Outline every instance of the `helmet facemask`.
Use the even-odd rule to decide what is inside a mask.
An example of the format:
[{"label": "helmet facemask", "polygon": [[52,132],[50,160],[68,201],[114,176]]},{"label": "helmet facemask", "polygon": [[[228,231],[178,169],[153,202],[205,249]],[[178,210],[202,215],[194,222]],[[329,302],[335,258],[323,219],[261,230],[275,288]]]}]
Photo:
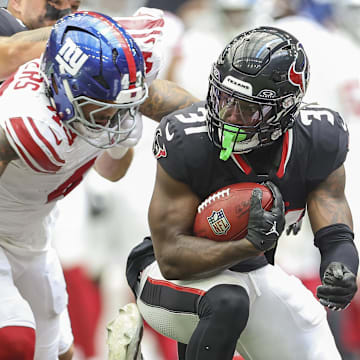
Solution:
[{"label": "helmet facemask", "polygon": [[221,149],[220,155],[220,159],[226,160],[230,157],[231,153],[246,153],[254,149],[271,144],[281,136],[283,132],[292,126],[297,109],[294,98],[290,95],[282,98],[274,100],[258,98],[251,98],[224,87],[211,75],[210,82],[207,105],[207,118],[210,138],[215,145]]},{"label": "helmet facemask", "polygon": [[[97,100],[84,96],[79,96],[72,99],[72,94],[68,85],[64,86],[68,97],[73,106],[75,116],[64,123],[70,130],[91,145],[96,147],[106,149],[118,145],[127,138],[136,125],[138,109],[140,105],[144,102],[148,95],[148,88],[146,83],[142,83],[142,88],[136,91],[137,97],[130,103],[123,103],[105,102]],[[134,89],[130,90],[121,90],[121,96],[126,97],[127,93],[134,92]],[[113,109],[113,114],[110,118],[107,113]],[[85,108],[92,106],[94,109],[89,111]],[[125,120],[127,121],[126,127],[122,126]],[[131,122],[129,127],[129,119]]]}]

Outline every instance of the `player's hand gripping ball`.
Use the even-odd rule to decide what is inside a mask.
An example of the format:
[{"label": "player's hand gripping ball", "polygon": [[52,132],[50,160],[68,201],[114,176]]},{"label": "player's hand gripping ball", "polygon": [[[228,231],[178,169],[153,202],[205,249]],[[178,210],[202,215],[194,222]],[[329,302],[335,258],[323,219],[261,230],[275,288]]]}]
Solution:
[{"label": "player's hand gripping ball", "polygon": [[273,195],[269,188],[261,184],[249,183],[237,183],[222,188],[212,194],[201,203],[198,208],[194,223],[193,232],[195,236],[202,237],[217,241],[225,241],[238,240],[243,238],[247,235],[247,231],[249,219],[250,201],[253,189],[258,187],[262,192],[262,200],[261,204],[263,209],[270,210],[273,204]]}]

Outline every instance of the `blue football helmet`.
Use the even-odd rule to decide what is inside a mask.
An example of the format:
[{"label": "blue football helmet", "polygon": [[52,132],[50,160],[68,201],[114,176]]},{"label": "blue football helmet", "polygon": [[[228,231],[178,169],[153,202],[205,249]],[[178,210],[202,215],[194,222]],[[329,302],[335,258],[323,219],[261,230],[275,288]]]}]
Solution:
[{"label": "blue football helmet", "polygon": [[[140,104],[144,102],[148,94],[147,86],[145,82],[144,61],[141,51],[131,36],[112,18],[100,13],[83,11],[67,16],[58,21],[53,28],[41,61],[41,71],[44,77],[50,99],[64,124],[73,132],[92,145],[101,148],[107,148],[117,145],[126,138],[135,126],[137,112]],[[133,125],[122,130],[122,121],[133,119]]]}]

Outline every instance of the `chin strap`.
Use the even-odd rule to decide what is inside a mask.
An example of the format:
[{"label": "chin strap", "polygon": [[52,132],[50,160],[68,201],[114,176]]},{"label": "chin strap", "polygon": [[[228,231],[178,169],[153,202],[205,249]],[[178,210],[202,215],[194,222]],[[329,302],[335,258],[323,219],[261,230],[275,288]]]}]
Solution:
[{"label": "chin strap", "polygon": [[246,139],[246,134],[241,134],[242,130],[234,126],[224,124],[224,128],[222,137],[222,149],[220,153],[220,159],[224,161],[228,160],[231,155],[232,152],[234,147],[234,143],[242,141]]}]

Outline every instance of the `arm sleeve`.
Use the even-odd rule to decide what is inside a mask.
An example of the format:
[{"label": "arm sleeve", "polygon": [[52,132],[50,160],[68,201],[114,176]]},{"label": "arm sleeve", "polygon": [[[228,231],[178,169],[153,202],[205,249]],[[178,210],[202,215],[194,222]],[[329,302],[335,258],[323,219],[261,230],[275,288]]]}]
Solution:
[{"label": "arm sleeve", "polygon": [[315,235],[314,242],[315,246],[318,247],[321,254],[320,276],[322,279],[327,266],[332,262],[340,262],[345,265],[356,275],[358,271],[359,261],[358,252],[354,243],[354,234],[348,226],[344,224],[332,224],[317,231]]}]

